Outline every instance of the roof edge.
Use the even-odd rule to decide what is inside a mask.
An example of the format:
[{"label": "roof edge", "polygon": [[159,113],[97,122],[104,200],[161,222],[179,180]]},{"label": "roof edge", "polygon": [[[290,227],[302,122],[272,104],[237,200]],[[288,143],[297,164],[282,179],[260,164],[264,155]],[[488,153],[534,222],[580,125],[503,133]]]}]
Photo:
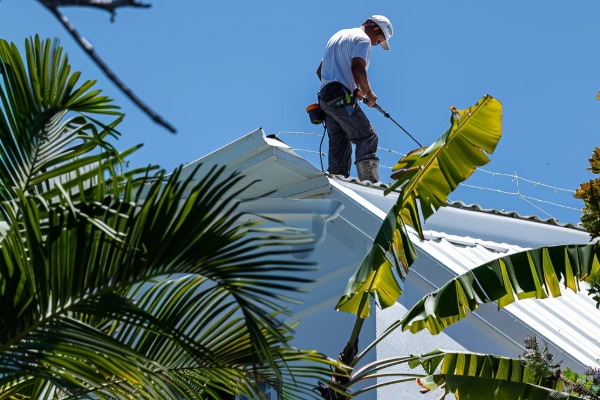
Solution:
[{"label": "roof edge", "polygon": [[[568,223],[561,223],[557,220],[553,218],[544,219],[534,215],[522,215],[515,211],[507,211],[490,208],[485,208],[478,204],[470,204],[460,201],[448,201],[446,206],[471,211],[479,212],[487,214],[512,218],[525,221],[541,223],[554,226],[586,232],[588,231],[582,226],[578,224]],[[354,177],[344,178],[338,175],[333,175],[327,174],[329,178],[370,188],[383,191],[391,186],[382,182],[373,183],[369,181],[361,181]]]}]

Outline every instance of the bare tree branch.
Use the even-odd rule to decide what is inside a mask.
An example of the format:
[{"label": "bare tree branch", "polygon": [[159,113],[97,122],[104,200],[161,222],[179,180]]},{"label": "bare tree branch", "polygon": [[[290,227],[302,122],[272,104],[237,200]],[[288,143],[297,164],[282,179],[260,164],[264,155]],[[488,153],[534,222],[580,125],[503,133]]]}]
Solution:
[{"label": "bare tree branch", "polygon": [[55,16],[81,47],[113,83],[135,104],[146,114],[157,123],[175,134],[176,129],[148,106],[129,88],[125,84],[107,65],[98,55],[91,44],[82,36],[63,14],[59,11],[57,7],[62,5],[69,6],[88,6],[101,8],[113,13],[116,8],[123,7],[139,7],[146,8],[151,5],[143,4],[136,0],[37,0],[44,6]]},{"label": "bare tree branch", "polygon": [[147,3],[143,3],[137,0],[38,0],[48,7],[55,8],[72,6],[89,7],[100,9],[107,11],[111,14],[111,22],[113,22],[116,14],[116,9],[125,7],[142,8],[149,8],[153,5]]},{"label": "bare tree branch", "polygon": [[117,8],[124,7],[133,7],[150,8],[151,4],[147,3],[143,3],[138,0],[43,0],[43,2],[48,3],[56,7],[71,6],[87,6],[100,8],[105,9],[111,11]]}]

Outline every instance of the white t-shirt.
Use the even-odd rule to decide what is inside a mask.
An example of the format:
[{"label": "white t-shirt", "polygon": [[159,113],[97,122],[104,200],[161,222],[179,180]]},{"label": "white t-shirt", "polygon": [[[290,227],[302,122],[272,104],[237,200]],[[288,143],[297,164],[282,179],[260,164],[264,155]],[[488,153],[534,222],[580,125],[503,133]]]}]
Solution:
[{"label": "white t-shirt", "polygon": [[371,42],[366,33],[360,28],[352,28],[339,31],[330,38],[326,46],[322,62],[321,73],[322,87],[331,82],[336,81],[341,83],[352,92],[357,86],[354,80],[351,69],[352,58],[359,57],[366,61],[366,68],[368,69],[370,56]]}]

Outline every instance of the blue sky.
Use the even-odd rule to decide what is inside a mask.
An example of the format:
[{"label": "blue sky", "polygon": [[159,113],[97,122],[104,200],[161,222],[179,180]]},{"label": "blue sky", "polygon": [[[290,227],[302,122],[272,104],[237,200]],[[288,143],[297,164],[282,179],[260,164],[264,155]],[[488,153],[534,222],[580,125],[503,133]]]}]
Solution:
[{"label": "blue sky", "polygon": [[[122,9],[112,25],[107,14],[96,10],[62,9],[127,85],[180,130],[173,136],[143,115],[108,81],[57,22],[36,0],[1,0],[0,5],[0,38],[22,44],[25,37],[38,33],[43,37],[60,38],[75,69],[83,71],[85,77],[100,80],[98,85],[127,112],[120,148],[142,142],[146,145],[133,158],[134,165],[157,163],[169,170],[196,159],[261,126],[269,133],[296,131],[320,133],[320,127],[311,125],[303,109],[315,100],[319,85],[315,73],[328,38],[339,29],[358,26],[373,13],[389,16],[395,30],[390,53],[374,47],[368,76],[381,105],[426,146],[431,143],[447,128],[450,104],[462,109],[473,104],[486,92],[504,103],[504,135],[487,169],[498,172],[511,173],[553,186],[572,189],[589,178],[587,159],[598,142],[600,101],[594,100],[600,83],[597,18],[600,13],[600,2],[581,0],[574,7],[568,2],[552,0],[506,1],[501,2],[457,1],[370,2],[362,1],[329,2],[306,0],[299,2],[265,1],[180,1],[148,0],[154,7],[147,10]],[[451,195],[451,199],[528,214],[546,215],[518,197],[463,187]],[[366,112],[380,136],[380,146],[405,153],[416,147],[399,129],[372,109]],[[581,207],[572,195],[520,181],[521,194],[572,207]],[[467,184],[513,192],[517,189],[511,178],[476,172]],[[562,222],[579,220],[579,212],[542,203],[535,203]],[[318,150],[317,137],[282,135],[282,139],[296,148]],[[398,156],[380,153],[382,165],[393,165]],[[309,159],[318,166],[318,156],[302,152]]]}]

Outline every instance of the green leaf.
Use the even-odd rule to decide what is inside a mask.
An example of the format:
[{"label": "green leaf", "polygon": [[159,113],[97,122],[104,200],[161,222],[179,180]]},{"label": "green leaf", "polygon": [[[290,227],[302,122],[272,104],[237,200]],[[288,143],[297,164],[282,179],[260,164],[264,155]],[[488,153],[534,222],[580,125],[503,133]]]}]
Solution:
[{"label": "green leaf", "polygon": [[472,377],[473,376],[452,375],[448,374],[442,376],[446,392],[455,394],[456,398],[471,400],[480,399],[501,400],[505,399],[524,400],[584,400],[584,398],[535,385],[515,382],[499,379]]},{"label": "green leaf", "polygon": [[589,244],[587,245],[565,245],[539,248],[510,255],[481,265],[453,279],[437,290],[427,295],[414,306],[399,322],[399,326],[414,333],[427,328],[432,334],[437,334],[447,327],[466,317],[469,311],[475,311],[481,303],[497,302],[499,309],[505,307],[515,301],[532,298],[541,299],[561,296],[561,284],[575,292],[579,290],[578,281],[593,283],[600,281],[599,244]]},{"label": "green leaf", "polygon": [[398,274],[403,277],[416,257],[416,253],[411,244],[402,222],[398,215],[395,205],[385,219],[373,245],[357,270],[350,280],[345,293],[336,306],[337,310],[358,314],[362,318],[368,317],[370,313],[370,304],[369,295],[375,297],[381,307],[385,308],[394,304],[402,292],[400,287],[393,273],[393,264],[388,255],[389,253],[393,256]]},{"label": "green leaf", "polygon": [[[494,355],[455,351],[434,350],[426,354],[405,356],[382,359],[372,362],[353,372],[350,380],[343,386],[347,390],[361,382],[382,377],[400,377],[403,378],[376,384],[355,392],[349,392],[351,396],[356,396],[385,385],[409,382],[415,382],[422,388],[421,393],[425,393],[440,388],[444,389],[443,399],[449,393],[455,394],[458,399],[520,399],[524,400],[551,399],[581,399],[559,392],[563,389],[562,381],[556,379],[552,387],[548,388],[534,385],[534,375],[529,367],[523,367],[520,360]],[[424,369],[425,375],[418,372],[398,372],[397,368],[390,370],[388,369],[406,363],[412,370],[419,368]]]},{"label": "green leaf", "polygon": [[[447,197],[459,184],[467,179],[475,171],[476,167],[485,165],[490,161],[485,153],[493,153],[501,137],[502,111],[502,103],[487,94],[475,105],[463,110],[457,110],[452,107],[451,126],[439,139],[430,146],[413,151],[405,156],[393,167],[393,171],[417,170],[416,174],[403,174],[386,193],[401,185],[406,187],[403,198],[399,200],[402,210],[414,192],[418,198],[425,219],[429,218],[438,208],[446,205]],[[419,220],[414,217],[407,217],[403,221],[418,230]],[[393,172],[392,177],[397,176]]]},{"label": "green leaf", "polygon": [[514,399],[518,400],[559,399],[582,399],[578,397],[559,392],[563,383],[557,379],[554,387],[548,388],[535,385],[530,369],[522,367],[520,360],[493,355],[462,352],[449,352],[436,350],[424,355],[419,355],[409,363],[410,368],[422,367],[429,376],[417,379],[417,384],[427,391],[442,387],[446,394],[452,393],[459,399]]},{"label": "green leaf", "polygon": [[180,169],[167,180],[154,179],[135,195],[125,192],[126,201],[110,196],[99,202],[68,199],[69,207],[51,205],[42,198],[19,193],[18,211],[12,203],[5,203],[10,229],[0,241],[0,281],[5,283],[0,302],[11,306],[0,309],[0,364],[4,367],[0,383],[0,393],[25,393],[44,384],[24,383],[32,378],[75,396],[91,393],[101,397],[169,399],[213,397],[218,390],[258,397],[257,380],[266,380],[282,393],[283,398],[308,398],[315,380],[329,381],[332,369],[345,371],[341,364],[315,352],[290,349],[291,329],[276,315],[285,312],[284,303],[291,300],[299,285],[311,282],[301,275],[311,267],[307,262],[282,259],[292,245],[306,242],[307,236],[279,229],[256,228],[256,223],[241,222],[242,215],[236,212],[238,192],[232,189],[242,183],[242,191],[248,187],[237,172],[227,179],[221,179],[224,169],[213,168],[202,176],[192,173],[186,181],[180,182]]},{"label": "green leaf", "polygon": [[[0,217],[9,227],[0,234],[0,398],[64,399],[87,398],[110,399],[205,399],[234,394],[261,399],[260,382],[267,382],[284,399],[319,398],[312,388],[318,379],[336,387],[331,375],[348,378],[349,368],[314,351],[290,348],[294,328],[284,323],[287,303],[298,302],[299,287],[311,281],[304,276],[314,265],[288,257],[293,246],[312,242],[312,238],[293,229],[260,227],[237,210],[238,196],[252,184],[236,173],[224,178],[225,167],[194,171],[183,181],[180,168],[167,178],[163,170],[150,174],[156,167],[127,169],[126,158],[141,146],[119,151],[107,140],[121,136],[116,128],[123,118],[112,101],[95,88],[95,80],[79,83],[80,72],[74,72],[58,43],[36,37],[26,41],[23,58],[16,45],[0,40]],[[95,119],[96,115],[113,115],[117,118]]]},{"label": "green leaf", "polygon": [[405,225],[414,228],[419,237],[423,239],[420,210],[423,214],[422,219],[428,219],[438,208],[446,205],[448,195],[472,174],[478,166],[485,165],[489,160],[485,153],[493,153],[501,136],[502,107],[500,102],[487,94],[476,105],[464,110],[452,109],[451,126],[437,141],[427,148],[417,149],[401,159],[394,167],[392,177],[396,182],[386,190],[386,194],[402,186],[396,204],[389,212],[371,248],[350,280],[344,293],[335,309],[352,313],[364,318],[370,315],[369,294],[380,300],[380,307],[385,308],[393,305],[401,294],[400,287],[393,274],[392,259],[399,277],[403,280],[413,262],[417,258],[417,254],[409,238]]},{"label": "green leaf", "polygon": [[[5,41],[0,41],[0,102],[0,144],[0,199],[9,200],[17,196],[16,191],[53,198],[45,195],[56,178],[64,183],[82,171],[109,165],[101,163],[89,155],[93,152],[103,151],[102,159],[110,160],[113,165],[120,163],[119,154],[110,143],[105,140],[108,134],[114,135],[114,127],[122,120],[122,114],[106,126],[88,116],[92,114],[105,114],[107,110],[117,109],[110,99],[98,95],[97,91],[88,91],[95,82],[89,81],[76,88],[79,72],[71,73],[67,58],[57,40],[53,43],[49,40],[42,42],[37,36],[25,42],[27,66],[15,46]],[[79,116],[70,118],[71,112],[80,112]],[[98,173],[108,173],[107,168]]]}]

